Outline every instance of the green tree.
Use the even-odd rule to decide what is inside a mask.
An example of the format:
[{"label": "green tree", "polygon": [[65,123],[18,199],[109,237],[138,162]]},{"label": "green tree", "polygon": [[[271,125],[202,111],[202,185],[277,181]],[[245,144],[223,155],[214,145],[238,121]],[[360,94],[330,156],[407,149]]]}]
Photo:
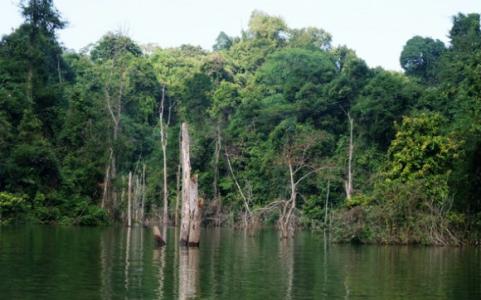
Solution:
[{"label": "green tree", "polygon": [[233,43],[232,38],[228,36],[225,32],[221,31],[217,37],[216,39],[216,43],[213,46],[213,50],[216,51],[228,50],[231,47]]},{"label": "green tree", "polygon": [[415,36],[409,40],[406,43],[401,54],[400,61],[402,67],[405,71],[407,75],[415,76],[426,82],[434,82],[436,79],[437,68],[440,58],[446,50],[444,44],[439,40],[434,40],[430,38],[424,38],[419,36]]}]

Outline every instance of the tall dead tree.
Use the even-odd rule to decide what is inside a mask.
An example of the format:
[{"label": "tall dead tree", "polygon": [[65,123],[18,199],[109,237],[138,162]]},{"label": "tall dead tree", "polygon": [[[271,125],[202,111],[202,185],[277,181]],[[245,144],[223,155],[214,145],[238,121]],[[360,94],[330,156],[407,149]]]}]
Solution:
[{"label": "tall dead tree", "polygon": [[330,167],[326,165],[322,165],[318,159],[320,155],[314,151],[315,147],[322,141],[323,137],[322,132],[312,131],[306,131],[295,127],[294,130],[286,132],[280,158],[281,163],[287,166],[289,178],[289,200],[280,201],[281,212],[278,223],[282,239],[292,236],[294,226],[293,217],[295,213],[297,204],[297,198],[299,186],[304,180],[322,170]]},{"label": "tall dead tree", "polygon": [[220,213],[222,208],[222,204],[218,186],[219,174],[219,166],[220,156],[222,144],[221,133],[220,122],[218,122],[216,128],[216,139],[214,157],[214,164],[213,169],[214,173],[213,186],[213,194],[216,211],[216,226],[220,225]]},{"label": "tall dead tree", "polygon": [[[117,174],[116,158],[117,154],[115,151],[115,146],[119,134],[121,123],[122,105],[122,101],[127,73],[126,67],[121,63],[117,72],[116,67],[117,60],[115,57],[111,63],[110,71],[104,88],[104,96],[108,112],[112,119],[113,124],[112,129],[112,139],[110,147],[110,152],[109,163],[106,170],[104,185],[108,190],[104,194],[104,199],[102,199],[102,207],[107,209],[108,213],[112,216],[117,205],[117,192],[112,182],[115,181]],[[119,78],[118,87],[114,82],[114,76],[118,76]]]},{"label": "tall dead tree", "polygon": [[191,176],[190,153],[190,140],[187,123],[182,123],[181,128],[181,150],[182,172],[182,209],[180,235],[180,244],[187,246],[199,246],[200,236],[200,223],[202,203],[198,196],[198,191],[197,176]]},{"label": "tall dead tree", "polygon": [[168,132],[168,128],[170,124],[170,119],[172,106],[169,107],[167,121],[164,121],[165,107],[165,86],[162,89],[162,95],[161,99],[159,115],[160,131],[161,143],[163,158],[163,219],[163,223],[165,227],[168,223],[168,185],[167,180],[168,176],[167,163],[167,154]]},{"label": "tall dead tree", "polygon": [[181,134],[182,129],[181,127],[179,134],[179,141],[178,139],[180,157],[179,158],[176,175],[176,193],[175,216],[175,226],[179,226],[179,207],[181,200],[181,182],[182,162],[182,132]]},{"label": "tall dead tree", "polygon": [[352,162],[354,146],[353,145],[353,124],[354,120],[351,117],[349,113],[347,113],[348,120],[349,124],[349,138],[348,159],[347,178],[345,181],[345,187],[346,197],[349,201],[351,199],[353,191],[352,182],[353,181],[352,174]]}]

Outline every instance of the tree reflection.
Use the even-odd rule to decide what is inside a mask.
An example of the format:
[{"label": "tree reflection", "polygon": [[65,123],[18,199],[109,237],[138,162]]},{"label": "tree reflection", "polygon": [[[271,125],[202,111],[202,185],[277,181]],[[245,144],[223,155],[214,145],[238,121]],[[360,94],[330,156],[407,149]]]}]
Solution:
[{"label": "tree reflection", "polygon": [[283,271],[285,277],[286,285],[285,299],[293,299],[292,295],[293,293],[294,266],[294,246],[292,240],[284,239],[279,240],[279,252],[280,262],[282,263]]},{"label": "tree reflection", "polygon": [[179,252],[179,299],[191,299],[195,298],[198,293],[199,283],[199,248],[182,248]]}]

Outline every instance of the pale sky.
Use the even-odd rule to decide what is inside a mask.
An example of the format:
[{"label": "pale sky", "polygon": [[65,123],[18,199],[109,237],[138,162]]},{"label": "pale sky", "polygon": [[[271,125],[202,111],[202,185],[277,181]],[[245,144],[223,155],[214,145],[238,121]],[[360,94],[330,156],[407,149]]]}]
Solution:
[{"label": "pale sky", "polygon": [[[333,45],[346,45],[351,48],[372,67],[379,66],[393,70],[400,70],[399,56],[405,42],[414,35],[429,36],[446,42],[452,16],[459,12],[468,13],[474,12],[481,13],[481,0],[323,0],[242,0],[236,1],[224,0],[54,0],[55,4],[70,25],[58,34],[65,47],[77,50],[97,40],[106,32],[121,29],[126,30],[133,39],[139,43],[155,43],[162,47],[172,47],[187,43],[201,46],[206,49],[211,49],[219,32],[223,31],[232,36],[239,36],[241,29],[246,29],[250,13],[256,9],[284,18],[290,28],[297,28],[311,26],[322,28],[333,35]],[[0,0],[0,35],[7,34],[21,23],[17,0]]]}]

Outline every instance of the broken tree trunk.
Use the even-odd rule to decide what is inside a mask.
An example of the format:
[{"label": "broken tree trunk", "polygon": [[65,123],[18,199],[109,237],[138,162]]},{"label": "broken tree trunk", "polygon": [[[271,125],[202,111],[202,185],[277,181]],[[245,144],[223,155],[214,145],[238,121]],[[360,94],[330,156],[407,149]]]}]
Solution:
[{"label": "broken tree trunk", "polygon": [[156,243],[156,247],[161,247],[165,245],[166,243],[165,239],[165,235],[162,235],[158,226],[154,225],[156,226],[153,226],[153,231],[154,239]]},{"label": "broken tree trunk", "polygon": [[193,176],[195,177],[191,179],[190,189],[191,187],[190,198],[190,228],[189,233],[188,246],[192,246],[195,247],[199,246],[200,240],[200,229],[201,221],[202,213],[201,215],[202,207],[202,199],[198,197],[198,187],[197,176]]},{"label": "broken tree trunk", "polygon": [[187,244],[188,240],[189,233],[190,227],[189,208],[190,200],[189,202],[190,184],[191,183],[190,172],[191,172],[189,146],[190,148],[190,140],[188,132],[188,127],[186,123],[182,123],[181,128],[181,150],[182,172],[182,202],[181,217],[180,240],[180,244]]},{"label": "broken tree trunk", "polygon": [[201,205],[199,205],[198,193],[197,178],[191,176],[190,153],[190,140],[187,123],[182,123],[181,132],[182,139],[181,144],[182,176],[182,209],[180,235],[180,244],[186,246],[199,246],[200,224],[200,220],[197,224],[196,218],[200,218],[201,210]]}]

